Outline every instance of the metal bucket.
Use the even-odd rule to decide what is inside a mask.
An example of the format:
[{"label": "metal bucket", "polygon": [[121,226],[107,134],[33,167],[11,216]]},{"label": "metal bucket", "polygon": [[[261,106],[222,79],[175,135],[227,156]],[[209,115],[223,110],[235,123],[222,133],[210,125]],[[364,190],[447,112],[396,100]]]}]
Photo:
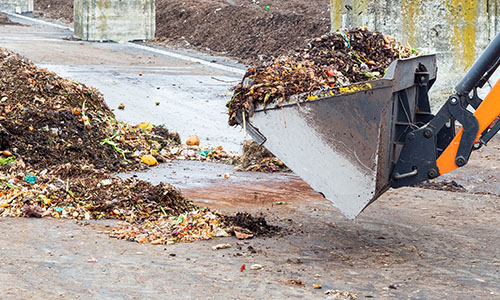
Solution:
[{"label": "metal bucket", "polygon": [[353,218],[390,187],[390,175],[401,149],[401,124],[396,117],[404,113],[411,122],[419,112],[417,107],[418,89],[416,85],[416,72],[423,64],[428,72],[428,77],[431,83],[435,80],[437,70],[435,55],[429,55],[393,62],[382,79],[295,96],[288,103],[274,107],[268,107],[257,110],[251,120],[245,124],[251,136],[268,149],[315,190],[321,193],[337,207],[346,217]]}]

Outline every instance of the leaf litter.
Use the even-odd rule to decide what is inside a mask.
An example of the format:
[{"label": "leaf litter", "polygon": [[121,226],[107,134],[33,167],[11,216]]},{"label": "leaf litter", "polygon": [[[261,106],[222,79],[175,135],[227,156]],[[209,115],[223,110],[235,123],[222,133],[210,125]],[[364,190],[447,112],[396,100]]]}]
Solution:
[{"label": "leaf litter", "polygon": [[0,47],[0,155],[0,217],[49,217],[81,220],[102,219],[114,219],[123,221],[109,233],[111,237],[143,243],[166,244],[198,240],[227,235],[234,226],[249,228],[255,227],[265,231],[259,218],[242,220],[198,207],[188,200],[176,189],[167,183],[155,185],[134,178],[122,179],[112,175],[117,172],[137,170],[149,167],[144,162],[144,156],[150,156],[159,162],[181,159],[231,162],[233,157],[221,148],[209,148],[181,145],[179,135],[164,127],[147,124],[132,125],[117,121],[98,90],[77,82],[64,79],[51,72],[37,67],[25,58]]}]

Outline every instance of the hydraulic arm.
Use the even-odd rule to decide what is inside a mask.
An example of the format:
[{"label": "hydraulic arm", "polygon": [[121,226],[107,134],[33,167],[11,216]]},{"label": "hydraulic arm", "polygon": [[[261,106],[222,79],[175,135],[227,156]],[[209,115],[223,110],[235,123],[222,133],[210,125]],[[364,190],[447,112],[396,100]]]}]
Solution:
[{"label": "hydraulic arm", "polygon": [[[391,186],[396,187],[411,185],[427,179],[431,179],[463,166],[468,162],[471,152],[486,144],[500,129],[500,81],[496,83],[484,100],[478,97],[477,89],[482,88],[500,64],[500,35],[499,33],[472,67],[455,89],[456,93],[451,96],[435,116],[425,125],[408,133],[402,150],[397,163],[394,167]],[[455,136],[454,129],[455,121],[461,122],[462,128]],[[471,113],[471,108],[475,110]]]}]

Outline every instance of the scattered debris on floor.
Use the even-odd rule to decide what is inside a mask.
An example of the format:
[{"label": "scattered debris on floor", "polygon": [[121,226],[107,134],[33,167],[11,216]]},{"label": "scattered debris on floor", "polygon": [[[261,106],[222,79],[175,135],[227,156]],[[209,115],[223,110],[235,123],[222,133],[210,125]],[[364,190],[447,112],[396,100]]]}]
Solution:
[{"label": "scattered debris on floor", "polygon": [[284,284],[292,286],[297,286],[301,287],[305,286],[305,285],[302,280],[297,278],[298,279],[291,279],[287,281],[284,282]]},{"label": "scattered debris on floor", "polygon": [[230,245],[232,244],[219,244],[214,246],[213,245],[212,250],[216,251],[217,250],[229,248],[233,247]]},{"label": "scattered debris on floor", "polygon": [[[227,226],[223,221],[225,217],[216,212],[212,212],[206,209],[197,209],[174,216],[166,211],[163,216],[156,219],[152,219],[137,223],[126,223],[112,231],[111,236],[120,239],[124,239],[140,243],[163,244],[167,245],[179,242],[192,242],[198,240],[206,240],[211,238],[229,236],[227,232]],[[229,247],[232,245],[226,244],[215,246],[216,250]]]},{"label": "scattered debris on floor", "polygon": [[327,299],[328,300],[356,300],[358,299],[357,294],[353,294],[345,291],[335,290],[329,290],[324,293],[328,296]]},{"label": "scattered debris on floor", "polygon": [[439,190],[453,192],[467,192],[467,189],[453,180],[451,181],[443,180],[439,180],[433,179],[435,180],[428,180],[415,185],[415,187],[434,190]]},{"label": "scattered debris on floor", "polygon": [[[243,120],[252,117],[255,109],[260,106],[278,105],[288,102],[294,103],[298,101],[310,100],[310,93],[318,91],[327,91],[333,95],[342,94],[342,87],[351,84],[381,78],[391,63],[396,59],[407,58],[416,53],[416,51],[400,44],[393,38],[377,32],[372,32],[364,28],[355,28],[355,29],[328,34],[321,37],[310,40],[306,47],[291,55],[283,55],[257,68],[250,68],[240,84],[235,87],[233,97],[227,104],[229,111],[229,125],[236,125],[237,114],[241,111]],[[301,95],[298,99],[292,99],[295,95]]]},{"label": "scattered debris on floor", "polygon": [[272,235],[280,231],[281,229],[280,227],[274,226],[268,224],[264,217],[260,216],[261,217],[255,217],[247,213],[243,212],[239,212],[233,216],[228,216],[225,220],[227,224],[231,224],[234,228],[243,228],[251,232],[256,235]]},{"label": "scattered debris on floor", "polygon": [[253,270],[259,270],[263,269],[263,266],[259,264],[254,264],[250,266],[250,269]]},{"label": "scattered debris on floor", "polygon": [[243,154],[236,159],[235,158],[236,170],[241,171],[249,171],[272,172],[285,172],[290,171],[285,165],[268,150],[263,146],[252,140],[246,140],[243,145]]}]

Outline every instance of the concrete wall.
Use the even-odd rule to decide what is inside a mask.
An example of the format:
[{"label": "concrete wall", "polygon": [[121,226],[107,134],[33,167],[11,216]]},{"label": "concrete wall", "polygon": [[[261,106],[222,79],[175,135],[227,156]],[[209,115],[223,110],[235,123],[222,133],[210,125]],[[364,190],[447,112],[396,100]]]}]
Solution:
[{"label": "concrete wall", "polygon": [[0,0],[0,11],[3,11],[9,13],[19,13],[17,14],[28,12],[32,12],[33,10],[33,0]]},{"label": "concrete wall", "polygon": [[121,41],[144,40],[154,38],[155,32],[155,0],[74,0],[74,33],[75,37],[83,40],[94,41]]},{"label": "concrete wall", "polygon": [[380,31],[385,34],[392,35],[405,44],[418,49],[426,53],[437,53],[439,61],[438,81],[433,91],[449,92],[456,84],[491,40],[500,30],[500,0],[334,0],[334,25],[336,29],[362,25],[367,26],[372,30]]}]

